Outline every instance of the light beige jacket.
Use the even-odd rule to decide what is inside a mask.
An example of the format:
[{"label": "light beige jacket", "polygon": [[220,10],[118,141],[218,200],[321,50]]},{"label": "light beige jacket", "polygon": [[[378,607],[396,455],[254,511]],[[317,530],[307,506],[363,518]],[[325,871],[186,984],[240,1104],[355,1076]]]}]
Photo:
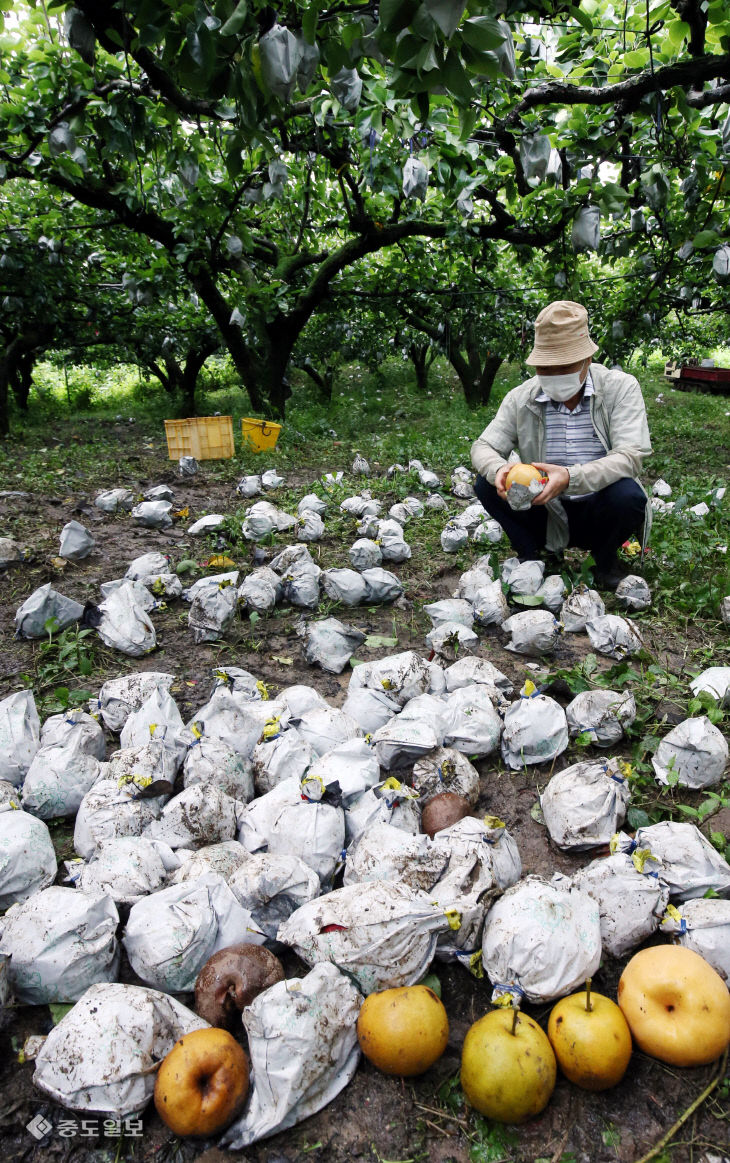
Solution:
[{"label": "light beige jacket", "polygon": [[[607,454],[596,460],[569,467],[570,480],[565,496],[596,492],[620,479],[629,477],[638,481],[644,458],[652,452],[644,402],[638,381],[631,375],[593,363],[590,369],[594,392],[590,399],[591,418],[597,435]],[[493,419],[472,446],[471,456],[473,467],[493,485],[497,470],[504,465],[513,449],[517,449],[522,460],[528,462],[545,462],[545,436],[544,405],[535,402],[541,390],[537,377],[533,377],[507,393]],[[546,547],[553,551],[563,549],[568,543],[568,525],[564,508],[557,498],[548,503],[548,525]],[[651,520],[651,506],[647,503],[642,544],[647,544]]]}]

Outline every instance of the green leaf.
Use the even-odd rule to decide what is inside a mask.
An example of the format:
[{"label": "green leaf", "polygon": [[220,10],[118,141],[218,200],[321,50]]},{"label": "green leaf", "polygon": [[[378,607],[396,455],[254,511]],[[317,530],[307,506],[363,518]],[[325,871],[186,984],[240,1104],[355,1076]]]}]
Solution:
[{"label": "green leaf", "polygon": [[543,605],[543,598],[538,594],[528,594],[522,595],[516,594],[512,594],[510,599],[514,604],[529,607],[535,607]]},{"label": "green leaf", "polygon": [[715,246],[719,241],[719,237],[716,231],[712,230],[702,230],[692,240],[692,244],[695,249],[699,249],[711,246]]},{"label": "green leaf", "polygon": [[593,33],[594,29],[593,23],[589,15],[579,7],[573,7],[571,13],[582,27],[589,33]]},{"label": "green leaf", "polygon": [[504,34],[494,17],[483,16],[469,19],[462,24],[461,33],[464,42],[480,52],[493,50],[501,46],[505,38]]},{"label": "green leaf", "polygon": [[530,812],[531,818],[536,822],[544,825],[545,821],[540,801],[538,799],[533,805]]},{"label": "green leaf", "polygon": [[310,3],[309,7],[305,11],[302,18],[302,32],[306,40],[310,45],[314,45],[316,37],[316,30],[319,11],[319,3]]},{"label": "green leaf", "polygon": [[648,826],[651,822],[649,816],[643,809],[636,807],[629,807],[626,818],[629,825],[633,830]]},{"label": "green leaf", "polygon": [[457,98],[466,101],[471,101],[473,97],[473,92],[471,84],[463,67],[459,54],[454,51],[449,51],[441,75],[449,91]]},{"label": "green leaf", "polygon": [[370,635],[365,640],[363,645],[369,648],[386,647],[395,647],[398,643],[398,639],[395,637],[391,637],[379,635]]},{"label": "green leaf", "polygon": [[379,7],[379,21],[383,29],[396,33],[407,27],[415,15],[418,5],[414,0],[381,0]]},{"label": "green leaf", "polygon": [[220,33],[221,36],[229,36],[236,35],[244,26],[248,12],[248,0],[239,0],[239,2],[231,15],[221,28]]},{"label": "green leaf", "polygon": [[440,980],[437,975],[433,973],[429,973],[418,983],[424,986],[431,990],[440,1000],[442,996],[442,989]]},{"label": "green leaf", "polygon": [[631,68],[644,68],[648,62],[649,58],[648,50],[630,50],[625,53],[623,57],[623,62],[626,67]]},{"label": "green leaf", "polygon": [[667,36],[670,42],[678,49],[690,34],[690,27],[688,23],[679,20],[672,22],[665,27],[664,32]]},{"label": "green leaf", "polygon": [[424,7],[434,22],[439,28],[446,39],[450,39],[456,30],[466,5],[462,0],[425,0]]},{"label": "green leaf", "polygon": [[58,1024],[74,1006],[75,1003],[51,1003],[48,1005],[54,1025]]}]

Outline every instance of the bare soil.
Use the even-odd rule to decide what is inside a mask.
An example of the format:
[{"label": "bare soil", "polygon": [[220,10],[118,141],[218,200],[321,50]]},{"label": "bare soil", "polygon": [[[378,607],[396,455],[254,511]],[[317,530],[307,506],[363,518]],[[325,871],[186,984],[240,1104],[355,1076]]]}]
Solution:
[{"label": "bare soil", "polygon": [[[254,1163],[334,1163],[432,1160],[436,1163],[499,1160],[577,1160],[581,1163],[640,1160],[716,1075],[718,1066],[677,1071],[636,1052],[622,1085],[601,1094],[584,1093],[560,1077],[553,1098],[543,1114],[522,1127],[505,1129],[479,1122],[462,1107],[442,1101],[459,1067],[461,1045],[468,1026],[489,1008],[490,983],[476,981],[461,968],[436,966],[452,1030],[446,1054],[426,1075],[412,1082],[384,1076],[363,1060],[352,1083],[324,1111],[287,1132],[253,1146],[240,1156]],[[27,561],[5,572],[0,597],[0,698],[23,686],[28,674],[42,686],[47,677],[39,643],[13,640],[15,612],[23,599],[45,581],[79,601],[98,602],[100,582],[122,576],[132,558],[152,549],[169,554],[174,564],[190,556],[203,563],[213,551],[214,538],[190,539],[184,530],[201,514],[241,508],[232,483],[204,463],[195,479],[180,480],[159,436],[143,438],[133,427],[110,424],[107,439],[119,450],[117,479],[101,479],[84,456],[84,427],[78,424],[80,480],[60,479],[55,495],[32,493],[0,496],[0,536],[12,536],[31,551]],[[26,1036],[47,1033],[53,1022],[48,1007],[15,1007],[2,1016],[0,1140],[3,1159],[31,1161],[174,1160],[219,1163],[224,1154],[213,1142],[180,1141],[162,1124],[150,1104],[141,1134],[120,1139],[80,1128],[68,1135],[69,1113],[45,1100],[32,1086],[33,1064],[21,1060]],[[173,693],[185,719],[206,700],[212,687],[211,670],[222,663],[248,668],[274,689],[298,682],[311,684],[335,705],[344,699],[350,671],[331,676],[305,663],[295,626],[300,612],[284,608],[253,626],[243,618],[220,644],[193,646],[184,602],[152,614],[158,635],[158,651],[139,661],[99,648],[94,673],[88,680],[70,674],[64,685],[96,691],[105,678],[138,669],[165,669],[177,675]],[[537,767],[513,774],[492,758],[478,764],[483,784],[478,810],[500,815],[517,840],[525,873],[572,872],[588,859],[557,851],[530,812],[550,772]],[[452,594],[460,570],[450,558],[420,548],[417,520],[405,534],[415,552],[412,561],[396,568],[406,583],[406,599],[395,608],[336,610],[335,615],[371,634],[398,635],[397,649],[425,651],[424,636],[429,624],[420,605]],[[667,1157],[676,1163],[715,1163],[730,1154],[730,1109],[726,1088],[718,1088],[673,1138]],[[189,517],[165,533],[139,528],[128,515],[109,516],[94,508],[92,499],[101,488],[124,484],[138,491],[162,482],[174,487],[176,508],[189,508]],[[705,641],[702,626],[673,628],[655,612],[641,620],[649,653],[679,671],[691,649]],[[73,517],[89,527],[97,541],[97,550],[86,562],[61,568],[56,558],[60,529]],[[479,652],[501,668],[519,688],[530,673],[524,660],[504,650],[505,635],[494,627],[482,632]],[[591,649],[586,635],[564,635],[550,666],[570,668]],[[328,537],[311,549],[324,565],[347,565],[347,543]],[[285,473],[287,488],[299,487],[301,496],[323,470],[338,467],[335,449],[330,464]],[[613,997],[623,963],[606,956],[593,986]],[[52,828],[60,860],[72,855],[72,828],[64,823]],[[38,1143],[26,1127],[40,1113],[54,1128]],[[253,547],[223,547],[245,571],[253,561]],[[285,964],[289,977],[307,970],[292,954]],[[361,659],[384,656],[394,649],[359,650]],[[533,1016],[545,1023],[549,1007],[526,1007]],[[676,721],[677,710],[669,697],[661,712]],[[576,761],[570,750],[558,759],[557,769]],[[571,694],[557,685],[551,692],[565,703]],[[23,449],[10,447],[5,454],[20,461]],[[127,966],[124,980],[135,980]]]}]

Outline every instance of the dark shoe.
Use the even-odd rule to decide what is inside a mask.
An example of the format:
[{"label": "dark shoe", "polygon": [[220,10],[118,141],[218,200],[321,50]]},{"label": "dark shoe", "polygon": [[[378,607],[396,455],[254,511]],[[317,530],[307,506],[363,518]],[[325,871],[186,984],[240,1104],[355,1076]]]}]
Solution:
[{"label": "dark shoe", "polygon": [[596,565],[594,573],[594,584],[596,588],[600,590],[615,591],[622,580],[629,574],[629,571],[617,558],[612,561],[601,566]]}]

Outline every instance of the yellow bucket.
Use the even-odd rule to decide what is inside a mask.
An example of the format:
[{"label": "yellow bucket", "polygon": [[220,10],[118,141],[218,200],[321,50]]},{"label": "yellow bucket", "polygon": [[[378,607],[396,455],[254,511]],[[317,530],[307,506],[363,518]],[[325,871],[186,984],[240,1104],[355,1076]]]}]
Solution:
[{"label": "yellow bucket", "polygon": [[244,444],[254,451],[261,451],[273,449],[276,445],[282,425],[272,422],[251,418],[242,418],[242,439]]}]

